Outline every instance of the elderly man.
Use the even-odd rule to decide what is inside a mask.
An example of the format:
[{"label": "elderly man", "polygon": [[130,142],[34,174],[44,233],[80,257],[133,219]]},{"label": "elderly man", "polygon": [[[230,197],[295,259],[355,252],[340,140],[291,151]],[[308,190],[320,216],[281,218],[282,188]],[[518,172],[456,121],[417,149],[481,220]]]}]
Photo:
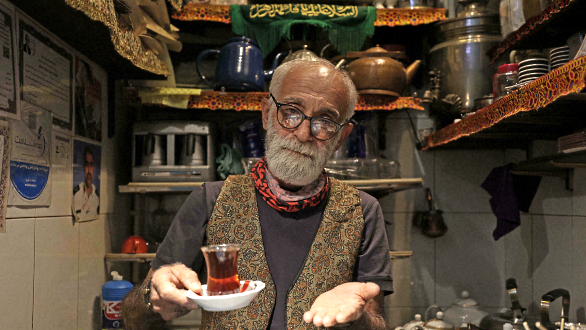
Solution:
[{"label": "elderly man", "polygon": [[338,149],[352,129],[351,119],[357,101],[356,90],[348,76],[327,61],[294,60],[281,65],[275,72],[270,89],[270,97],[262,101],[263,126],[266,130],[266,157],[257,163],[250,174],[229,177],[225,182],[208,183],[191,194],[177,214],[173,224],[160,248],[144,283],[125,298],[122,307],[127,329],[149,328],[144,323],[177,318],[198,306],[185,297],[185,288],[200,293],[204,261],[199,247],[210,244],[237,243],[241,245],[238,273],[241,280],[261,280],[267,285],[249,306],[228,312],[203,312],[201,329],[284,329],[347,326],[351,329],[386,329],[383,314],[383,294],[392,292],[391,264],[381,207],[373,197],[326,175],[324,166],[334,151]]}]

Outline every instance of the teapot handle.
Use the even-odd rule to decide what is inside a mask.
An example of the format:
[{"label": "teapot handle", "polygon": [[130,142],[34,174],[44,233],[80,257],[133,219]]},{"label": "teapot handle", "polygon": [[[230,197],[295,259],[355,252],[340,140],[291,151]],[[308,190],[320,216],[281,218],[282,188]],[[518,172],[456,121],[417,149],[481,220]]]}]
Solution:
[{"label": "teapot handle", "polygon": [[550,303],[557,299],[557,298],[562,297],[562,302],[561,321],[560,330],[564,330],[564,324],[568,319],[569,313],[570,299],[570,295],[568,291],[564,289],[556,289],[551,291],[550,291],[542,296],[540,306],[541,317],[541,321],[542,325],[548,328],[552,325],[550,321],[549,314],[549,309]]},{"label": "teapot handle", "polygon": [[219,54],[220,50],[213,49],[209,49],[201,52],[198,56],[196,60],[196,69],[198,74],[202,79],[207,84],[211,87],[213,87],[213,84],[209,81],[206,78],[202,73],[200,69],[200,64],[203,59],[210,54],[213,53]]},{"label": "teapot handle", "polygon": [[441,311],[441,309],[438,305],[434,304],[431,304],[426,310],[424,316],[423,314],[425,322],[429,321],[428,314],[430,310],[436,309],[440,311]]},{"label": "teapot handle", "polygon": [[506,288],[509,294],[511,300],[512,306],[512,310],[514,315],[515,321],[516,322],[519,320],[523,320],[523,312],[525,309],[521,307],[518,296],[516,280],[514,278],[510,278],[506,280]]}]

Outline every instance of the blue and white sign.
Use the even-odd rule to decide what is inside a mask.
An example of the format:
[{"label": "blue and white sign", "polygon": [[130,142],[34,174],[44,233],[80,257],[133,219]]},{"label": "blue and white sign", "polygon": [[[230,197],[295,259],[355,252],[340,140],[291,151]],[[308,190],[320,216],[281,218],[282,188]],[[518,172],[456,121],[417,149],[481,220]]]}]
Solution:
[{"label": "blue and white sign", "polygon": [[22,107],[21,112],[22,120],[11,120],[11,139],[12,149],[10,165],[11,192],[9,196],[9,205],[26,206],[49,206],[51,202],[51,163],[52,117],[51,113],[37,106],[29,105]]},{"label": "blue and white sign", "polygon": [[15,161],[11,161],[10,169],[11,173],[11,181],[13,186],[20,196],[27,200],[32,201],[38,198],[44,191],[48,182],[49,177],[50,167]]}]

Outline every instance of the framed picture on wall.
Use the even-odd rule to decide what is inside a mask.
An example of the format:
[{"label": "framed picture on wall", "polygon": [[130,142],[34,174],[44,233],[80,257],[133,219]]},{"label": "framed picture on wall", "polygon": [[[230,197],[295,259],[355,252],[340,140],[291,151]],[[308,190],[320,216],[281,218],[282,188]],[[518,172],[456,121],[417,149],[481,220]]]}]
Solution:
[{"label": "framed picture on wall", "polygon": [[102,116],[106,103],[104,98],[106,92],[107,76],[103,70],[91,62],[76,55],[74,64],[75,72],[75,129],[75,134],[87,138],[97,141],[101,141],[102,137]]},{"label": "framed picture on wall", "polygon": [[100,207],[100,192],[101,146],[96,144],[75,139],[73,147],[73,190],[72,211],[76,221],[78,222],[94,220],[98,218]]}]

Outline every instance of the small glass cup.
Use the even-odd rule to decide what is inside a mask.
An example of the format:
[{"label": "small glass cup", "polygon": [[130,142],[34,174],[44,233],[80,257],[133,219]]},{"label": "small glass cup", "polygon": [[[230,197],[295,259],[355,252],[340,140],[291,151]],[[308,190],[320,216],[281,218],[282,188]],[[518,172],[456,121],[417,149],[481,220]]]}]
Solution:
[{"label": "small glass cup", "polygon": [[240,244],[220,244],[201,247],[206,263],[208,276],[207,277],[207,287],[206,291],[209,296],[226,295],[240,292],[240,284],[238,276],[237,261],[240,248]]}]

